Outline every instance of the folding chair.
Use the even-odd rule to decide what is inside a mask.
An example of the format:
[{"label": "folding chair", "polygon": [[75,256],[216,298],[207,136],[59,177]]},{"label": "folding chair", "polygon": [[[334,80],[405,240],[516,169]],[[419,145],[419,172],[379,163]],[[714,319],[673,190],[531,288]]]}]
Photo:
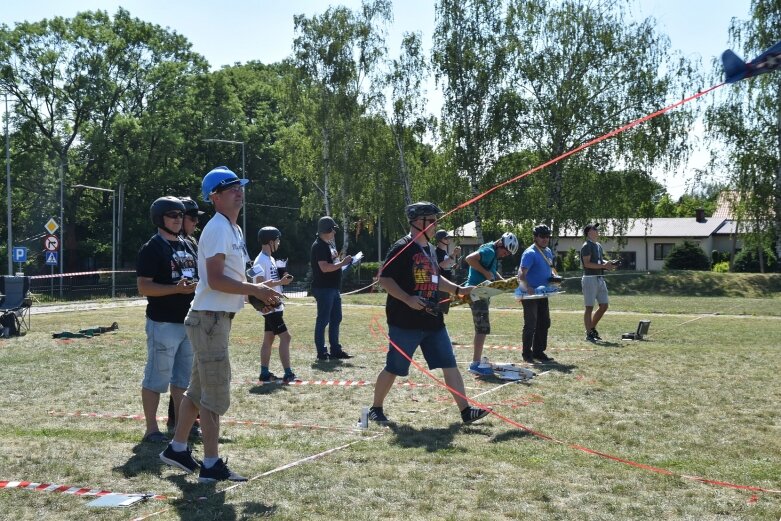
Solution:
[{"label": "folding chair", "polygon": [[[30,282],[30,278],[26,276],[0,276],[0,294],[4,295],[0,301],[0,323],[4,324],[2,332],[9,336],[11,325],[15,326],[17,335],[24,335],[30,328],[30,310],[32,303],[29,293]],[[9,332],[5,333],[5,327],[9,327]]]}]

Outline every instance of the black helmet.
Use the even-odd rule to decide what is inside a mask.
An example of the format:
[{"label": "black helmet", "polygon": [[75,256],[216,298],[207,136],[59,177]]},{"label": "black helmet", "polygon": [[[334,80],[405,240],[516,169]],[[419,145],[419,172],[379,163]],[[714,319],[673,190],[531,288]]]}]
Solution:
[{"label": "black helmet", "polygon": [[452,237],[451,233],[450,235],[446,230],[438,230],[435,234],[435,238],[437,242],[449,237]]},{"label": "black helmet", "polygon": [[551,236],[551,231],[547,225],[542,224],[534,227],[533,232],[534,237],[540,237],[545,238]]},{"label": "black helmet", "polygon": [[165,196],[157,199],[153,202],[150,208],[150,215],[152,223],[157,227],[163,229],[172,234],[178,234],[179,232],[166,229],[163,217],[166,212],[177,211],[185,212],[185,206],[179,198],[171,196]]},{"label": "black helmet", "polygon": [[318,224],[318,233],[328,233],[334,230],[339,228],[333,218],[329,216],[324,216],[319,219]]},{"label": "black helmet", "polygon": [[433,215],[440,215],[444,213],[441,209],[431,202],[421,201],[406,206],[405,213],[409,222],[413,221],[421,217]]},{"label": "black helmet", "polygon": [[179,200],[184,204],[185,208],[185,214],[197,217],[203,215],[205,212],[199,210],[198,203],[188,196],[183,197],[179,197]]},{"label": "black helmet", "polygon": [[277,228],[268,226],[261,228],[258,232],[258,240],[262,246],[274,240],[281,238],[281,232]]}]

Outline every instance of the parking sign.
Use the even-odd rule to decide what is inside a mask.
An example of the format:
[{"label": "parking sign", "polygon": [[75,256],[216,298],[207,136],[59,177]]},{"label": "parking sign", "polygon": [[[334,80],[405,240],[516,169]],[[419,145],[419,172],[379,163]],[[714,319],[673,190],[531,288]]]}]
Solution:
[{"label": "parking sign", "polygon": [[21,263],[27,261],[27,247],[13,247],[13,254],[12,254],[14,262]]}]

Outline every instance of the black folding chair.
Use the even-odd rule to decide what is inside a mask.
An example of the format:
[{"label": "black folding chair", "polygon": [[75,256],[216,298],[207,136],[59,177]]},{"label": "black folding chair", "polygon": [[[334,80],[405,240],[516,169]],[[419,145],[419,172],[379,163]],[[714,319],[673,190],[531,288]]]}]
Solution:
[{"label": "black folding chair", "polygon": [[[32,303],[29,293],[30,282],[30,278],[26,276],[0,276],[0,294],[2,294],[2,300],[0,300],[0,324],[4,325],[0,333],[7,337],[12,334],[23,335],[30,329],[30,310]],[[7,332],[5,328],[9,328]],[[15,332],[11,330],[15,328]]]}]

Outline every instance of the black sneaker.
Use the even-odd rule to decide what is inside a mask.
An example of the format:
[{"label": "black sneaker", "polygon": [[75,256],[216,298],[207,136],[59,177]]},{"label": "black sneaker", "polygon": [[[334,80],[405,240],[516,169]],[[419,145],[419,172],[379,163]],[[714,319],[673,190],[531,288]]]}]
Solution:
[{"label": "black sneaker", "polygon": [[470,406],[461,411],[462,420],[464,424],[470,424],[488,415],[489,411],[485,409]]},{"label": "black sneaker", "polygon": [[589,331],[586,331],[586,335],[585,340],[591,342],[596,342],[597,340],[594,335],[593,330]]},{"label": "black sneaker", "polygon": [[534,360],[531,353],[523,352],[522,354],[522,358],[524,361],[525,362],[532,364],[534,363]]},{"label": "black sneaker", "polygon": [[330,358],[328,354],[326,353],[318,353],[317,356],[317,360],[320,361],[328,361]]},{"label": "black sneaker", "polygon": [[600,336],[598,332],[594,327],[591,331],[592,336],[595,340],[600,341],[604,340],[600,337]]},{"label": "black sneaker", "polygon": [[259,377],[259,381],[267,383],[272,382],[275,382],[280,379],[275,375],[274,374],[269,372],[270,373],[264,374],[260,373]]},{"label": "black sneaker", "polygon": [[353,356],[342,350],[339,351],[335,353],[331,353],[330,356],[331,359],[349,359],[353,357]]},{"label": "black sneaker", "polygon": [[249,480],[247,478],[237,474],[229,469],[221,457],[211,468],[201,467],[198,480],[199,483],[213,483],[219,481],[225,481],[244,482]]},{"label": "black sneaker", "polygon": [[188,446],[186,450],[178,452],[173,450],[170,443],[165,450],[159,454],[160,459],[166,464],[177,467],[187,472],[191,473],[198,469],[200,465],[200,462],[192,457],[192,449]]},{"label": "black sneaker", "polygon": [[385,415],[382,407],[371,407],[369,410],[368,419],[375,422],[380,425],[387,425],[390,421]]},{"label": "black sneaker", "polygon": [[295,382],[299,380],[295,374],[293,373],[287,373],[283,376],[282,380],[282,384],[290,384]]},{"label": "black sneaker", "polygon": [[533,354],[533,358],[538,361],[543,363],[550,362],[554,361],[554,358],[548,356],[543,352],[541,353]]}]

